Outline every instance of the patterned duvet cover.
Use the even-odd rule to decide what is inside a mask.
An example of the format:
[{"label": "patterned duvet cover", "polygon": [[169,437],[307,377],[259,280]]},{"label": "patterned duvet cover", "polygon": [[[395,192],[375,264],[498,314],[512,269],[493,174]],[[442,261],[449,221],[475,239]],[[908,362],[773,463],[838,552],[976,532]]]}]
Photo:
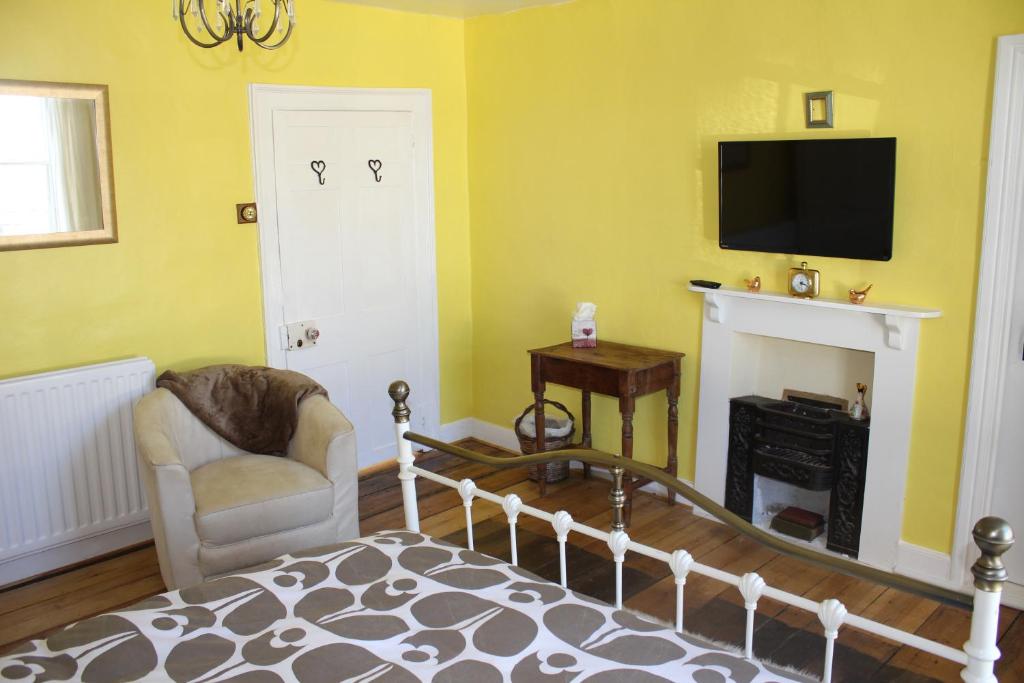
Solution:
[{"label": "patterned duvet cover", "polygon": [[356,541],[285,556],[245,572],[189,588],[162,594],[122,610],[85,620],[24,646],[0,660],[0,679],[30,681],[122,681],[139,680],[267,682],[456,682],[465,683],[565,681],[596,683],[688,681],[703,683],[790,681],[795,679],[563,588],[504,562],[420,534],[388,530]]}]

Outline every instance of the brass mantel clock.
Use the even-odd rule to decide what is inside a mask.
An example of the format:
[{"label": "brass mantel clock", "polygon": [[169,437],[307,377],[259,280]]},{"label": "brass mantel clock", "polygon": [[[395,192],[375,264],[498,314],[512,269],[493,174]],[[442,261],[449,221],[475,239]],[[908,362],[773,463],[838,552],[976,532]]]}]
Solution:
[{"label": "brass mantel clock", "polygon": [[800,268],[790,268],[788,272],[788,290],[790,295],[797,297],[811,299],[819,296],[820,276],[820,272],[817,270],[807,269],[807,262],[802,262]]}]

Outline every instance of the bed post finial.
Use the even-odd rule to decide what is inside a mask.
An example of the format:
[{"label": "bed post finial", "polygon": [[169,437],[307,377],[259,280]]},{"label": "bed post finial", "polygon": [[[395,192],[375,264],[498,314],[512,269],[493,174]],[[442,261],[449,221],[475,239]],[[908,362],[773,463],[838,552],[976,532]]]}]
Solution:
[{"label": "bed post finial", "polygon": [[969,661],[960,676],[968,683],[994,683],[996,679],[994,672],[994,663],[1001,656],[997,646],[999,613],[1001,592],[1008,573],[1000,557],[1010,549],[1014,542],[1014,535],[1011,527],[1005,520],[997,517],[986,517],[976,522],[972,534],[982,554],[972,567],[975,589],[970,637],[963,647]]},{"label": "bed post finial", "polygon": [[408,423],[410,418],[411,412],[406,403],[406,400],[410,393],[410,387],[404,380],[398,380],[391,383],[388,390],[389,395],[394,402],[394,407],[392,413],[396,423]]},{"label": "bed post finial", "polygon": [[623,481],[624,469],[620,466],[611,466],[609,471],[612,476],[612,487],[608,497],[612,507],[612,531],[623,531],[625,527],[623,515],[623,509],[625,501],[625,493],[623,489]]},{"label": "bed post finial", "polygon": [[1008,577],[1001,556],[1011,548],[1015,540],[1012,529],[1007,521],[998,517],[985,517],[977,522],[972,532],[975,542],[981,551],[981,555],[972,567],[972,572],[975,578],[975,585],[980,591],[999,592]]},{"label": "bed post finial", "polygon": [[419,522],[415,482],[416,474],[412,469],[415,462],[411,442],[403,437],[409,431],[411,411],[405,402],[411,392],[409,386],[405,381],[399,380],[391,383],[388,390],[389,395],[394,402],[394,408],[392,413],[395,423],[396,444],[398,449],[398,456],[397,461],[399,468],[398,477],[400,481],[406,526],[409,531],[419,532]]}]

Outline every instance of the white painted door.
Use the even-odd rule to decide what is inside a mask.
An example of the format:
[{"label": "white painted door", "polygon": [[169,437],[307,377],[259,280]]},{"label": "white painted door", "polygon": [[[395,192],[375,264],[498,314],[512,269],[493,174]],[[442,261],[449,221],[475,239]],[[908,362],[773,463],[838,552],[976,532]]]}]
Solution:
[{"label": "white painted door", "polygon": [[[1010,337],[1006,346],[1008,355],[1001,399],[998,404],[1000,413],[998,433],[995,442],[990,513],[1006,519],[1020,538],[1024,533],[1024,426],[1024,240],[1020,240],[1018,246],[1015,284],[1010,325]],[[1024,588],[1024,550],[1018,542],[1003,558],[1012,582]],[[1018,589],[1015,597],[1020,596],[1022,591]]]},{"label": "white painted door", "polygon": [[[1024,434],[1024,34],[998,38],[993,97],[982,242],[963,456],[951,578],[968,585],[972,580],[969,568],[979,554],[970,533],[976,521],[984,515],[997,515],[1009,521],[1019,540],[1024,534]],[[1003,558],[1010,580],[1002,594],[1003,603],[1024,609],[1024,544],[1019,541]]]},{"label": "white painted door", "polygon": [[[429,192],[429,161],[416,152],[430,145],[416,136],[423,134],[422,111],[393,102],[383,109],[373,93],[363,102],[357,94],[300,93],[278,98],[260,121],[259,93],[254,93],[254,123],[267,323],[269,364],[299,371],[319,381],[356,428],[360,468],[396,457],[388,384],[395,379],[406,379],[414,389],[410,401],[416,430],[437,434],[437,353],[432,221],[422,214],[431,210],[423,194]],[[320,332],[315,344],[307,337],[288,343],[287,325],[304,322]]]}]

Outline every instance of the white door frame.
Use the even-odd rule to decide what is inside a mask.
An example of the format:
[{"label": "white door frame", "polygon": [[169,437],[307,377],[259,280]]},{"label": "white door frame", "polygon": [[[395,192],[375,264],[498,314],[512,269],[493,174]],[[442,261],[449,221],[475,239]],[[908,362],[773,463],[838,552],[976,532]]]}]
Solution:
[{"label": "white door frame", "polygon": [[[416,340],[412,343],[423,363],[423,374],[430,386],[411,387],[418,397],[418,409],[421,414],[416,426],[435,438],[440,432],[440,390],[433,155],[432,96],[430,89],[360,89],[263,84],[251,84],[250,89],[250,105],[255,195],[258,208],[259,247],[267,365],[285,369],[287,352],[281,345],[281,329],[285,323],[275,182],[272,114],[276,110],[334,110],[342,100],[346,110],[404,112],[412,114],[416,164],[413,185],[414,190],[416,271],[414,277],[417,307],[423,313]],[[379,391],[384,396],[387,388],[382,386]]]},{"label": "white door frame", "polygon": [[1022,227],[1024,223],[1024,51],[1024,34],[998,38],[985,210],[976,307],[971,370],[957,513],[954,533],[950,580],[958,584],[967,584],[971,578],[969,567],[977,555],[970,531],[976,521],[990,512],[996,461],[995,451],[1000,425],[1000,405],[1011,342],[1020,351],[1019,340],[1010,340],[1009,335]]}]

